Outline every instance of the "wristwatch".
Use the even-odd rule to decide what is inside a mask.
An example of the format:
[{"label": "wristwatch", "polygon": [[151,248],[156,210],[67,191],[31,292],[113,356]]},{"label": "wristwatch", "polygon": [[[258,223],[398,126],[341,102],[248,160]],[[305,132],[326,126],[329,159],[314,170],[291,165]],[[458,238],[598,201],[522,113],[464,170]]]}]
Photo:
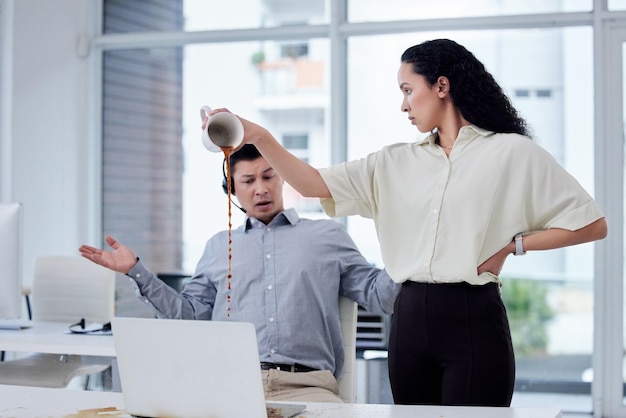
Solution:
[{"label": "wristwatch", "polygon": [[523,237],[522,233],[517,233],[514,238],[515,244],[515,251],[514,255],[517,256],[521,256],[526,254],[526,251],[524,250],[523,243]]}]

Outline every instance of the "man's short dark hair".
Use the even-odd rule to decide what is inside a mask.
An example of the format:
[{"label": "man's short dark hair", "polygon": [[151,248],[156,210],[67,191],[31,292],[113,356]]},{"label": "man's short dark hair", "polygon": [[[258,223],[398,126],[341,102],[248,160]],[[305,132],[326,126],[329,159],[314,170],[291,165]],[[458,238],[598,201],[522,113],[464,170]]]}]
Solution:
[{"label": "man's short dark hair", "polygon": [[[253,161],[257,159],[263,157],[258,150],[254,145],[250,144],[245,144],[238,150],[230,155],[229,162],[230,160],[231,180],[231,193],[234,194],[235,192],[234,181],[232,181],[232,174],[234,173],[236,164],[240,161]],[[224,193],[228,193],[227,177],[226,168],[226,160],[224,159],[223,167],[223,171],[222,188]]]},{"label": "man's short dark hair", "polygon": [[258,150],[254,145],[250,144],[245,144],[239,149],[231,154],[230,157],[231,175],[233,171],[234,173],[236,163],[240,161],[252,161],[262,157],[261,153]]}]

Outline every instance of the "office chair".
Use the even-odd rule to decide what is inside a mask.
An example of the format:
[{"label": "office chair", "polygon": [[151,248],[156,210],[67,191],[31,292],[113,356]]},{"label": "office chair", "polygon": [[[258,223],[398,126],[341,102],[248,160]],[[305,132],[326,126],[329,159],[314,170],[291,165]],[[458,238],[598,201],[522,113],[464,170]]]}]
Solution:
[{"label": "office chair", "polygon": [[346,297],[340,295],[339,300],[339,313],[341,324],[341,328],[344,352],[345,352],[345,359],[343,375],[338,379],[339,389],[339,395],[345,403],[355,403],[355,376],[356,356],[357,312],[357,303]]},{"label": "office chair", "polygon": [[[69,326],[84,318],[87,323],[96,322],[103,324],[110,321],[114,313],[115,272],[100,266],[80,256],[42,256],[35,260],[34,275],[32,285],[32,320],[40,321],[66,322]],[[67,355],[34,353],[22,358],[0,362],[0,384],[60,388],[66,387],[75,376],[86,376],[85,389],[89,387],[89,375],[99,374],[110,368],[112,360],[104,358],[98,359],[93,363],[79,355]]]}]

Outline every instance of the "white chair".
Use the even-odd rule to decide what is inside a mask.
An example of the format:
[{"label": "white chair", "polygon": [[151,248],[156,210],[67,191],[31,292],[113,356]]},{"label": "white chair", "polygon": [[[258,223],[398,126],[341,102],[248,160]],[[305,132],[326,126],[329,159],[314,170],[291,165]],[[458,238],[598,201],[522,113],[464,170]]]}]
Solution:
[{"label": "white chair", "polygon": [[345,361],[343,374],[338,381],[339,385],[339,395],[344,402],[349,403],[354,403],[355,399],[355,381],[356,377],[355,373],[356,359],[356,337],[358,313],[357,310],[358,308],[357,303],[346,297],[340,295],[339,300],[339,314],[341,322],[341,328],[344,352],[345,352]]},{"label": "white chair", "polygon": [[[86,323],[108,323],[114,315],[115,272],[100,266],[80,256],[43,256],[35,259],[34,274],[32,285],[32,319],[36,321],[45,321],[66,322],[69,326],[84,318]],[[66,387],[75,376],[87,376],[104,372],[111,367],[110,360],[100,359],[93,363],[79,355],[66,355],[34,353],[26,357],[0,362],[0,384],[60,388]]]}]

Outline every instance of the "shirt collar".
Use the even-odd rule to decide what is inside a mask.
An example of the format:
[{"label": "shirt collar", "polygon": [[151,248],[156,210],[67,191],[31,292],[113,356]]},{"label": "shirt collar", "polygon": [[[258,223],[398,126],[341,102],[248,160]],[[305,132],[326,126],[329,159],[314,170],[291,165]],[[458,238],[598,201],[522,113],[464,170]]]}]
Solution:
[{"label": "shirt collar", "polygon": [[300,218],[295,209],[291,208],[283,211],[277,214],[267,225],[260,221],[256,218],[252,217],[247,217],[245,223],[245,231],[254,228],[265,228],[270,226],[274,227],[276,226],[287,225],[289,224],[294,225],[298,222]]},{"label": "shirt collar", "polygon": [[[477,135],[480,135],[486,137],[494,134],[494,132],[486,130],[475,125],[467,125],[460,128],[457,140],[465,141],[471,139]],[[429,144],[436,147],[437,132],[430,134],[420,142],[419,141],[418,145],[425,145]]]}]

